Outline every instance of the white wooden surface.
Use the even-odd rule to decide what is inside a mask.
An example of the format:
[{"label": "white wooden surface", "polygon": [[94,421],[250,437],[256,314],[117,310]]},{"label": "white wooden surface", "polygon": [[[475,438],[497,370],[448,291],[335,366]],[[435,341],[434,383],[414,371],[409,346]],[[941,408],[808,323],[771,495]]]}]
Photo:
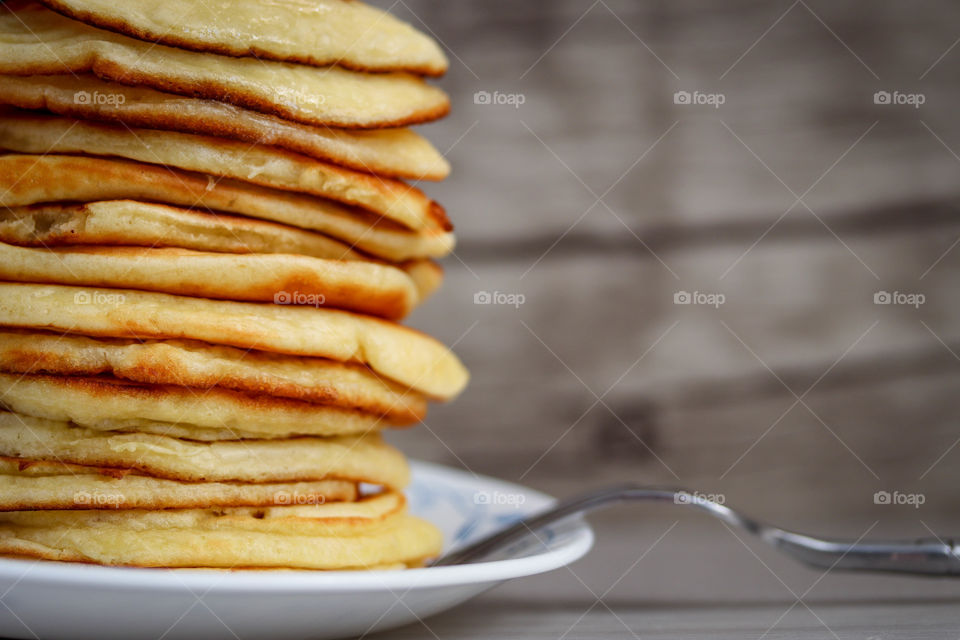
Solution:
[{"label": "white wooden surface", "polygon": [[[448,48],[453,66],[441,83],[454,97],[452,117],[424,129],[454,163],[449,181],[424,187],[448,208],[461,239],[443,291],[410,322],[455,344],[474,374],[471,386],[457,402],[433,410],[425,425],[393,436],[410,454],[514,480],[561,496],[619,480],[675,484],[724,495],[729,503],[784,526],[834,536],[945,536],[960,533],[960,356],[960,248],[960,128],[956,116],[960,92],[960,5],[943,0],[862,2],[540,1],[409,0],[380,4],[434,32]],[[507,584],[428,625],[437,637],[631,637],[622,624],[641,637],[758,637],[807,588],[804,598],[831,629],[799,604],[764,637],[960,638],[960,582],[834,575],[808,571],[750,541],[747,548],[720,525],[666,508],[610,511],[597,517],[598,547],[571,570]],[[717,309],[673,304],[673,294],[682,290],[725,294],[727,302]],[[873,104],[876,90],[924,94],[921,108]],[[724,94],[720,108],[673,104],[678,90]],[[923,293],[921,307],[874,305],[876,291]],[[924,494],[922,507],[875,505],[878,490]],[[474,305],[475,292],[523,294],[523,306]],[[477,90],[523,95],[521,106],[474,104]],[[394,637],[432,637],[422,626]],[[604,605],[578,618],[604,592]]]}]

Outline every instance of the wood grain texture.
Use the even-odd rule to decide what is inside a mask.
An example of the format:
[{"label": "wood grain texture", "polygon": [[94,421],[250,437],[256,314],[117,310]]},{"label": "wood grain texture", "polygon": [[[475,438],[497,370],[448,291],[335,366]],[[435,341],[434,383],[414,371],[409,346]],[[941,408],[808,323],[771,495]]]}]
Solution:
[{"label": "wood grain texture", "polygon": [[[825,516],[842,504],[844,513],[866,510],[877,487],[914,485],[958,435],[952,408],[959,364],[947,347],[957,351],[960,310],[949,292],[958,275],[957,266],[944,261],[920,282],[917,276],[959,231],[960,225],[943,223],[931,228],[905,228],[852,236],[857,255],[883,275],[879,282],[833,237],[766,238],[718,287],[716,276],[743,251],[735,243],[679,248],[661,254],[683,277],[675,281],[654,258],[628,251],[550,257],[523,279],[513,276],[517,261],[485,260],[478,281],[465,269],[450,269],[447,284],[459,303],[439,314],[428,308],[418,314],[419,325],[453,340],[472,326],[456,347],[475,374],[470,388],[455,404],[434,409],[427,421],[430,427],[402,434],[403,445],[484,472],[536,483],[546,489],[573,491],[580,484],[629,479],[689,484],[715,491],[739,486],[742,498],[773,517],[792,512],[765,490],[768,480],[779,479],[812,515]],[[950,458],[919,483],[947,501],[936,508],[953,509]],[[922,306],[874,305],[873,295],[883,289],[906,291],[912,286],[927,296]],[[673,295],[681,289],[727,295],[722,306],[674,305]],[[477,290],[525,294],[523,306],[473,305]],[[830,486],[840,476],[844,487]]]},{"label": "wood grain texture", "polygon": [[[451,178],[426,190],[449,210],[460,239],[443,291],[410,319],[412,323],[454,344],[474,375],[469,389],[455,403],[433,409],[424,426],[393,438],[411,454],[522,482],[561,496],[617,480],[679,484],[719,494],[757,516],[808,532],[855,538],[877,522],[870,535],[916,537],[960,532],[960,402],[960,302],[956,293],[960,269],[960,127],[956,120],[960,47],[954,47],[960,7],[942,0],[829,3],[560,1],[459,3],[456,9],[435,0],[410,0],[396,12],[436,33],[451,54],[451,72],[440,82],[453,97],[453,115],[424,129],[454,164]],[[758,637],[763,611],[715,616],[710,610],[636,612],[637,603],[782,602],[790,594],[771,572],[721,526],[667,509],[616,510],[597,516],[598,548],[574,568],[504,586],[489,601],[438,621],[439,636],[496,635],[498,628],[519,636],[558,637],[594,599],[588,588],[616,603],[643,637]],[[952,582],[828,575],[812,593],[828,602],[848,602],[840,637],[932,637],[956,625],[946,607],[930,614],[930,626],[904,630],[926,613],[897,605],[857,608],[865,599],[956,599],[960,586]],[[759,556],[799,594],[820,577],[755,544]],[[568,638],[630,635],[600,606]],[[877,490],[924,494],[921,509],[873,504]],[[675,91],[724,94],[720,108],[674,104]],[[678,291],[725,294],[721,307],[673,304]],[[924,94],[921,107],[874,104],[876,91]],[[924,294],[920,307],[873,304],[875,292]],[[523,305],[474,305],[474,294],[485,291],[524,295]],[[477,90],[524,96],[520,106],[475,104]],[[831,636],[796,620],[772,637]],[[634,570],[616,582],[627,566],[676,521],[680,522]]]},{"label": "wood grain texture", "polygon": [[520,606],[491,599],[467,611],[451,612],[397,631],[371,636],[383,640],[427,637],[477,639],[499,637],[597,639],[637,637],[652,640],[682,640],[706,638],[714,640],[739,640],[758,637],[787,638],[798,640],[830,638],[881,638],[885,640],[917,640],[952,638],[960,621],[953,602],[908,605],[884,603],[864,604],[856,606],[813,603],[809,610],[800,604],[786,612],[788,605],[743,605],[721,609],[695,606],[650,607],[633,605],[598,604],[587,612],[584,607],[571,607],[556,603],[539,607]]},{"label": "wood grain texture", "polygon": [[[762,229],[804,192],[846,152],[845,156],[803,199],[825,218],[862,205],[877,206],[956,194],[957,162],[936,136],[956,151],[960,142],[952,116],[960,89],[954,81],[960,62],[954,50],[920,78],[954,41],[958,9],[944,2],[823,3],[763,3],[746,0],[711,7],[699,2],[514,2],[494,0],[448,8],[430,1],[408,2],[410,20],[424,20],[450,49],[453,66],[441,83],[453,96],[452,116],[424,130],[448,154],[454,168],[450,179],[429,191],[452,212],[463,246],[480,239],[496,244],[505,237],[555,238],[582,215],[617,180],[603,201],[622,219],[641,231],[651,224],[752,222]],[[601,204],[579,221],[572,233],[623,235],[623,225]],[[723,93],[727,101],[718,109],[674,104],[673,93],[680,90]],[[873,104],[873,93],[879,90],[925,93],[922,109]],[[518,107],[474,104],[475,91],[521,93],[526,101]],[[649,147],[675,123],[674,127],[653,149]],[[810,215],[800,206],[793,216]]]}]

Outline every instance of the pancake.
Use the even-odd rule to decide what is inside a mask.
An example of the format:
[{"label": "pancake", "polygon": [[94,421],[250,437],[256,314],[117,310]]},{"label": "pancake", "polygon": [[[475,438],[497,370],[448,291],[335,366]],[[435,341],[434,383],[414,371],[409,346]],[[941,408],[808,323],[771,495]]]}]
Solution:
[{"label": "pancake", "polygon": [[38,5],[20,0],[9,0],[0,11],[0,73],[15,75],[44,75],[92,72],[100,77],[129,85],[144,85],[163,91],[224,102],[308,124],[350,128],[397,127],[429,121],[444,116],[449,110],[449,100],[444,92],[409,73],[395,72],[371,74],[351,71],[336,66],[321,68],[247,57],[239,58],[207,53],[198,53],[142,41],[71,20]]},{"label": "pancake", "polygon": [[441,180],[449,174],[449,164],[427,140],[410,129],[348,130],[300,124],[226,103],[161,92],[143,86],[133,87],[102,80],[90,74],[66,75],[21,77],[8,75],[0,77],[0,103],[25,109],[46,110],[69,117],[123,123],[136,127],[181,131],[242,140],[246,142],[276,146],[332,163],[383,176],[421,180]]},{"label": "pancake", "polygon": [[51,247],[70,245],[116,245],[158,247],[172,247],[226,253],[288,253],[335,260],[362,260],[366,257],[341,242],[318,233],[270,222],[131,200],[109,200],[77,204],[43,204],[0,209],[0,241],[20,246]]},{"label": "pancake", "polygon": [[51,560],[148,567],[283,568],[318,569],[365,569],[397,563],[414,566],[441,552],[441,534],[433,525],[408,515],[401,495],[388,493],[356,502],[305,506],[148,511],[139,510],[25,511],[0,513],[0,553],[35,557]]},{"label": "pancake", "polygon": [[109,430],[140,428],[141,423],[163,423],[191,427],[195,430],[213,429],[263,438],[273,438],[303,435],[327,436],[362,433],[390,424],[386,418],[334,405],[323,405],[287,398],[239,392],[219,387],[193,388],[178,385],[145,384],[104,376],[66,376],[0,373],[0,405],[16,412],[49,419],[70,421],[91,428]]},{"label": "pancake", "polygon": [[397,265],[403,269],[412,280],[417,291],[418,295],[418,301],[422,303],[440,288],[444,279],[444,271],[442,267],[432,260],[420,259],[416,260],[411,260]]},{"label": "pancake", "polygon": [[184,482],[147,476],[121,469],[12,458],[0,458],[0,511],[59,509],[157,509],[316,504],[357,500],[356,483],[338,480],[286,483],[268,483]]},{"label": "pancake", "polygon": [[110,376],[143,384],[180,385],[200,390],[214,387],[330,405],[384,416],[392,424],[408,424],[423,419],[428,406],[422,394],[401,387],[375,375],[366,367],[317,358],[304,358],[182,340],[146,341],[111,339],[22,331],[0,330],[0,371],[8,373],[46,374],[78,376]]},{"label": "pancake", "polygon": [[0,456],[131,470],[154,477],[191,482],[289,483],[336,479],[380,485],[400,490],[409,482],[409,470],[402,454],[384,442],[378,434],[322,438],[304,437],[279,440],[243,440],[203,442],[145,433],[118,433],[81,428],[62,421],[49,420],[0,411]]},{"label": "pancake", "polygon": [[[381,219],[361,209],[310,196],[260,187],[249,183],[225,179],[215,180],[209,176],[125,160],[76,156],[58,156],[0,155],[0,206],[11,207],[63,201],[84,202],[121,199],[144,200],[242,215],[318,232],[338,239],[371,255],[393,262],[430,257],[439,258],[448,254],[454,246],[454,236],[451,232],[413,231]],[[127,210],[126,214],[139,219],[143,214]]]},{"label": "pancake", "polygon": [[109,0],[41,0],[49,7],[72,18],[106,29],[113,30],[144,40],[197,51],[302,63],[320,66],[334,64],[362,71],[407,71],[434,76],[442,75],[449,66],[443,52],[432,39],[388,13],[357,1],[313,0],[307,3],[288,0],[271,2],[266,6],[259,0],[219,0],[199,2],[192,0],[130,0],[120,3]]},{"label": "pancake", "polygon": [[[373,260],[342,243],[320,234],[276,223],[128,200],[74,204],[52,204],[24,207],[0,208],[0,241],[19,246],[52,248],[69,245],[118,245],[151,247],[172,247],[224,253],[280,253],[336,260]],[[419,302],[428,298],[443,282],[443,269],[429,259],[414,259],[393,265],[405,271],[417,289]]]},{"label": "pancake", "polygon": [[462,390],[468,379],[467,371],[451,351],[430,336],[384,320],[333,309],[209,300],[149,292],[50,285],[0,283],[0,325],[94,336],[146,339],[186,338],[218,344],[285,354],[326,358],[338,361],[365,364],[378,374],[437,399],[450,399]]},{"label": "pancake", "polygon": [[169,131],[152,130],[44,115],[23,111],[0,112],[0,148],[31,154],[67,153],[122,157],[147,163],[171,166],[216,176],[228,177],[260,185],[319,196],[361,207],[414,230],[448,231],[452,229],[443,209],[420,190],[393,179],[376,177],[280,149],[220,138]]},{"label": "pancake", "polygon": [[340,308],[397,320],[405,317],[419,302],[419,293],[415,283],[404,271],[391,266],[365,261],[340,261],[288,254],[228,254],[173,248],[98,246],[47,248],[24,248],[0,242],[0,279],[12,281],[96,286],[153,291],[215,299]]},{"label": "pancake", "polygon": [[348,536],[379,528],[391,517],[407,511],[406,499],[400,492],[384,491],[361,497],[354,501],[346,502],[341,501],[312,505],[278,505],[266,508],[234,507],[219,509],[187,509],[171,511],[165,514],[142,510],[110,510],[99,514],[94,510],[82,510],[78,513],[47,511],[31,518],[13,512],[2,516],[9,522],[31,523],[35,526],[52,526],[71,521],[79,523],[113,523],[121,527],[185,528],[189,522],[189,528],[199,530],[215,530],[225,528],[242,531],[253,531],[265,533],[291,533],[323,536],[342,533]]}]

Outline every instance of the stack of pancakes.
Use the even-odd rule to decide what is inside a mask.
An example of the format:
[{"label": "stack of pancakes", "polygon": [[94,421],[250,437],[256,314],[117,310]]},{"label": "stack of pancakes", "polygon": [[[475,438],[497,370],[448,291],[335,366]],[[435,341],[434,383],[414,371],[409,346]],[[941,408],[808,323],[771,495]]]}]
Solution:
[{"label": "stack of pancakes", "polygon": [[443,273],[433,260],[451,252],[454,236],[443,209],[406,180],[442,180],[450,168],[431,144],[405,126],[444,116],[449,98],[423,78],[443,74],[447,61],[434,41],[380,10],[344,0],[123,0],[13,0],[0,9],[0,437],[0,554],[105,564],[173,567],[334,569],[413,566],[440,552],[439,531],[407,513],[402,492],[409,475],[406,459],[380,438],[380,428],[415,424],[424,418],[428,400],[449,400],[465,386],[468,374],[453,354],[436,340],[397,323],[439,286]]}]

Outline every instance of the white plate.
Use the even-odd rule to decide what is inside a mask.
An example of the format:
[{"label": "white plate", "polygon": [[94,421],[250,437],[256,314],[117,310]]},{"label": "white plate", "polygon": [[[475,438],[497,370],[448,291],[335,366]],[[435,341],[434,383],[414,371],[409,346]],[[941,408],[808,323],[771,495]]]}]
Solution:
[{"label": "white plate", "polygon": [[[123,639],[232,638],[341,638],[400,626],[448,609],[505,580],[545,572],[568,564],[587,554],[593,543],[593,531],[580,519],[548,529],[540,542],[527,543],[492,561],[470,565],[395,571],[355,572],[236,572],[119,568],[79,564],[0,559],[0,637],[19,638]],[[511,483],[430,464],[414,462],[412,484],[408,492],[412,511],[443,529],[448,548],[460,546],[554,502],[549,496]]]}]

